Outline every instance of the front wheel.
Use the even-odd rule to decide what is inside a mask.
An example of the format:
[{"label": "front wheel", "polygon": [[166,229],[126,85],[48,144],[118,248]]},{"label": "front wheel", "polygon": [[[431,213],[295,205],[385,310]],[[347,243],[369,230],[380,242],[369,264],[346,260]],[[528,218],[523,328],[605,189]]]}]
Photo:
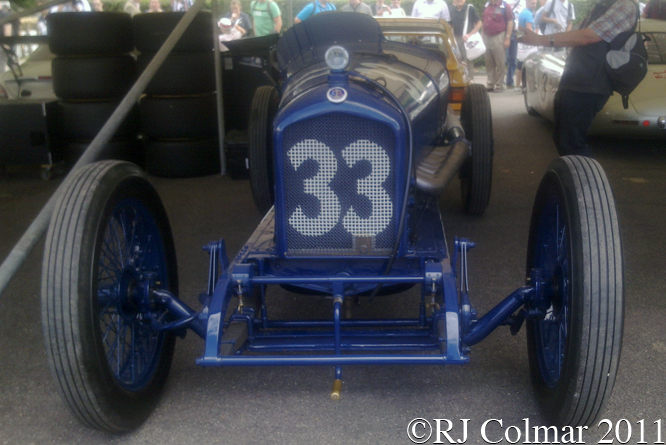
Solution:
[{"label": "front wheel", "polygon": [[109,433],[121,433],[138,427],[153,410],[165,384],[174,351],[174,336],[153,329],[169,316],[152,298],[151,289],[161,288],[176,293],[178,287],[174,244],[165,211],[156,192],[139,168],[129,162],[103,161],[79,169],[67,184],[53,213],[46,240],[42,274],[42,323],[49,364],[61,394],[73,413],[86,425]]},{"label": "front wheel", "polygon": [[546,419],[550,424],[560,426],[591,425],[611,393],[617,372],[622,341],[624,296],[622,251],[617,217],[612,192],[604,171],[596,161],[586,157],[566,156],[552,162],[540,185],[534,204],[528,242],[527,275],[535,268],[540,270],[544,297],[542,301],[531,304],[530,311],[541,314],[530,317],[527,326],[528,350],[532,379],[536,395]]}]

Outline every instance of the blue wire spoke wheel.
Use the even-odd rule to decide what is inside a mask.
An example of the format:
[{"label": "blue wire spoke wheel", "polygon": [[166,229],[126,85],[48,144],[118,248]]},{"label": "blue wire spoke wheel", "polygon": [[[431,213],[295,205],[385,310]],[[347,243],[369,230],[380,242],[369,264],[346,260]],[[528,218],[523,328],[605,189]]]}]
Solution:
[{"label": "blue wire spoke wheel", "polygon": [[532,269],[539,269],[544,297],[541,301],[531,302],[528,308],[532,313],[527,322],[528,350],[533,386],[546,421],[551,425],[568,426],[591,425],[602,409],[612,391],[618,367],[622,342],[624,297],[622,249],[614,200],[606,175],[600,165],[593,159],[568,155],[552,162],[540,185],[534,204],[528,242],[527,273],[529,283]]},{"label": "blue wire spoke wheel", "polygon": [[138,427],[154,409],[165,385],[173,354],[175,341],[173,335],[154,329],[155,325],[169,320],[167,312],[153,301],[150,289],[161,288],[177,293],[177,276],[174,244],[165,211],[155,190],[138,167],[127,162],[105,161],[80,168],[66,184],[54,211],[46,240],[42,282],[42,322],[49,363],[60,392],[75,416],[88,426],[111,433],[122,433]]},{"label": "blue wire spoke wheel", "polygon": [[112,212],[102,239],[98,268],[98,301],[100,325],[103,343],[109,365],[118,382],[127,390],[135,390],[145,385],[153,374],[163,345],[165,335],[154,330],[150,324],[152,307],[146,285],[168,281],[164,253],[158,229],[147,208],[138,199],[125,199],[119,203]]}]

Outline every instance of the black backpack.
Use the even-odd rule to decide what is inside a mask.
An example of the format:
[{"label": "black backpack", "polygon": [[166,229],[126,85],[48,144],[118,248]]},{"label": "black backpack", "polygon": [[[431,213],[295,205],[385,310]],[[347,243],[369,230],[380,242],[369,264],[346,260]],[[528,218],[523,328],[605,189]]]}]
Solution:
[{"label": "black backpack", "polygon": [[641,82],[647,74],[647,64],[648,54],[644,43],[646,39],[644,35],[640,32],[640,24],[639,13],[637,13],[637,22],[639,26],[639,30],[637,33],[635,25],[633,30],[622,33],[615,37],[609,45],[609,50],[606,55],[605,71],[609,78],[613,90],[621,95],[624,108],[628,109],[628,96]]}]

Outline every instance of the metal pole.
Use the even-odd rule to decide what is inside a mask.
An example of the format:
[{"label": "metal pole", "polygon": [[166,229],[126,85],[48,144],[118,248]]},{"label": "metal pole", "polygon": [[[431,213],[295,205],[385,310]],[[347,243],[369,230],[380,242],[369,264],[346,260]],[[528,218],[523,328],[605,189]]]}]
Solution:
[{"label": "metal pole", "polygon": [[55,192],[15,246],[0,267],[0,297],[11,280],[48,227],[56,203],[65,185],[70,181],[75,171],[81,167],[95,160],[116,131],[131,109],[136,103],[148,84],[191,22],[196,14],[204,6],[204,0],[197,0],[176,26],[152,60],[91,143],[73,167],[63,182]]},{"label": "metal pole", "polygon": [[218,126],[221,175],[226,175],[226,156],[224,150],[225,131],[224,120],[224,116],[222,88],[222,73],[219,37],[219,27],[217,23],[218,12],[217,11],[217,0],[212,0],[213,39],[214,51],[214,62],[216,81],[217,110]]}]

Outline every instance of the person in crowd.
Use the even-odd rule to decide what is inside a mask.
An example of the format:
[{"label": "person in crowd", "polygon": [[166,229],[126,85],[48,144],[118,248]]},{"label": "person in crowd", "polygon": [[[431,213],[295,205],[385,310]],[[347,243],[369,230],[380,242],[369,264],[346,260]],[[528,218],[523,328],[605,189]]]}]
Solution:
[{"label": "person in crowd", "polygon": [[51,7],[50,12],[74,12],[91,11],[92,9],[88,1],[89,0],[74,0],[71,2],[64,3]]},{"label": "person in crowd", "polygon": [[[464,59],[467,60],[467,57],[464,44],[470,37],[481,29],[482,23],[473,5],[465,5],[466,0],[452,0],[453,7],[450,12],[451,16],[451,23],[456,41]],[[467,19],[467,29],[463,29],[465,25],[466,17]]]},{"label": "person in crowd", "polygon": [[[516,40],[515,32],[511,34],[510,44],[506,51],[505,57],[507,73],[506,74],[506,88],[514,88],[514,74],[516,70],[517,62],[517,40]],[[516,30],[518,25],[518,21],[519,15],[525,7],[525,0],[512,0],[509,2],[514,16],[514,25],[513,29]]]},{"label": "person in crowd", "polygon": [[176,12],[183,12],[189,10],[193,3],[192,0],[172,0],[171,3],[171,11]]},{"label": "person in crowd", "polygon": [[159,0],[150,0],[149,3],[149,7],[147,11],[149,13],[159,13],[163,12],[161,5]]},{"label": "person in crowd", "polygon": [[254,0],[251,4],[251,14],[254,24],[254,34],[257,36],[264,36],[273,33],[280,33],[282,26],[282,20],[280,8],[274,0]]},{"label": "person in crowd", "polygon": [[373,17],[378,17],[387,16],[391,15],[391,9],[388,5],[384,3],[384,0],[376,0],[376,2],[371,5],[371,9]]},{"label": "person in crowd", "polygon": [[127,0],[123,8],[123,11],[133,17],[133,16],[142,12],[140,8],[140,0]]},{"label": "person in crowd", "polygon": [[406,14],[404,10],[401,6],[401,0],[391,0],[391,16],[394,17],[406,17]]},{"label": "person in crowd", "polygon": [[539,7],[534,15],[534,32],[538,33],[543,34],[543,30],[545,30],[545,23],[541,23],[541,18],[543,14],[545,5],[548,0],[539,0]]},{"label": "person in crowd", "polygon": [[414,17],[440,18],[448,22],[451,20],[449,10],[447,4],[442,0],[418,0],[414,3],[411,16]]},{"label": "person in crowd", "polygon": [[92,11],[101,12],[103,12],[103,4],[101,0],[91,0],[91,3],[90,1]]},{"label": "person in crowd", "polygon": [[504,89],[506,66],[505,64],[506,50],[510,45],[511,35],[513,31],[514,19],[513,13],[510,6],[503,0],[490,0],[483,11],[482,18],[483,39],[486,47],[485,57],[487,76],[487,90],[501,93]]},{"label": "person in crowd", "polygon": [[575,11],[572,3],[568,0],[548,0],[544,6],[542,14],[540,17],[540,24],[546,24],[542,34],[549,35],[556,33],[571,31],[573,22],[575,19]]},{"label": "person in crowd", "polygon": [[648,18],[662,20],[666,20],[666,0],[650,0],[644,8],[642,12],[642,18]]},{"label": "person in crowd", "polygon": [[294,19],[294,24],[297,24],[313,16],[322,12],[331,11],[335,11],[336,9],[335,5],[327,0],[315,0],[311,3],[308,3],[298,14]]},{"label": "person in crowd", "polygon": [[246,37],[252,34],[252,24],[250,19],[248,15],[242,11],[242,5],[240,0],[231,0],[230,5],[230,11],[223,17],[229,18],[233,26],[241,33],[242,37]]},{"label": "person in crowd", "polygon": [[[49,9],[48,8],[40,11],[38,20],[37,21],[36,27],[38,35],[47,35],[48,32],[47,27],[46,21],[46,17],[49,13]],[[41,1],[36,4],[41,5],[46,1]]]},{"label": "person in crowd", "polygon": [[553,138],[560,155],[574,155],[593,156],[587,141],[587,133],[595,116],[603,107],[613,92],[610,81],[604,67],[609,43],[621,33],[633,30],[636,25],[638,5],[632,0],[610,0],[597,3],[582,22],[580,29],[566,32],[547,35],[539,35],[526,28],[520,29],[524,34],[518,41],[529,45],[559,48],[572,48],[566,61],[554,102],[554,129]]},{"label": "person in crowd", "polygon": [[359,0],[349,0],[349,3],[340,9],[343,12],[354,12],[361,13],[372,16],[372,12],[371,7]]},{"label": "person in crowd", "polygon": [[226,42],[239,39],[243,36],[241,32],[238,28],[233,25],[232,21],[228,18],[224,17],[225,18],[220,19],[218,23],[220,30],[219,40],[220,44],[220,51],[228,51],[228,47],[222,42]]},{"label": "person in crowd", "polygon": [[[535,31],[534,22],[534,12],[536,8],[536,0],[526,0],[526,6],[521,12],[519,16],[518,23],[518,29],[525,28],[531,31]],[[517,69],[515,75],[515,83],[517,90],[522,92],[522,88],[526,87],[522,83],[522,74],[523,61],[517,60]]]}]

